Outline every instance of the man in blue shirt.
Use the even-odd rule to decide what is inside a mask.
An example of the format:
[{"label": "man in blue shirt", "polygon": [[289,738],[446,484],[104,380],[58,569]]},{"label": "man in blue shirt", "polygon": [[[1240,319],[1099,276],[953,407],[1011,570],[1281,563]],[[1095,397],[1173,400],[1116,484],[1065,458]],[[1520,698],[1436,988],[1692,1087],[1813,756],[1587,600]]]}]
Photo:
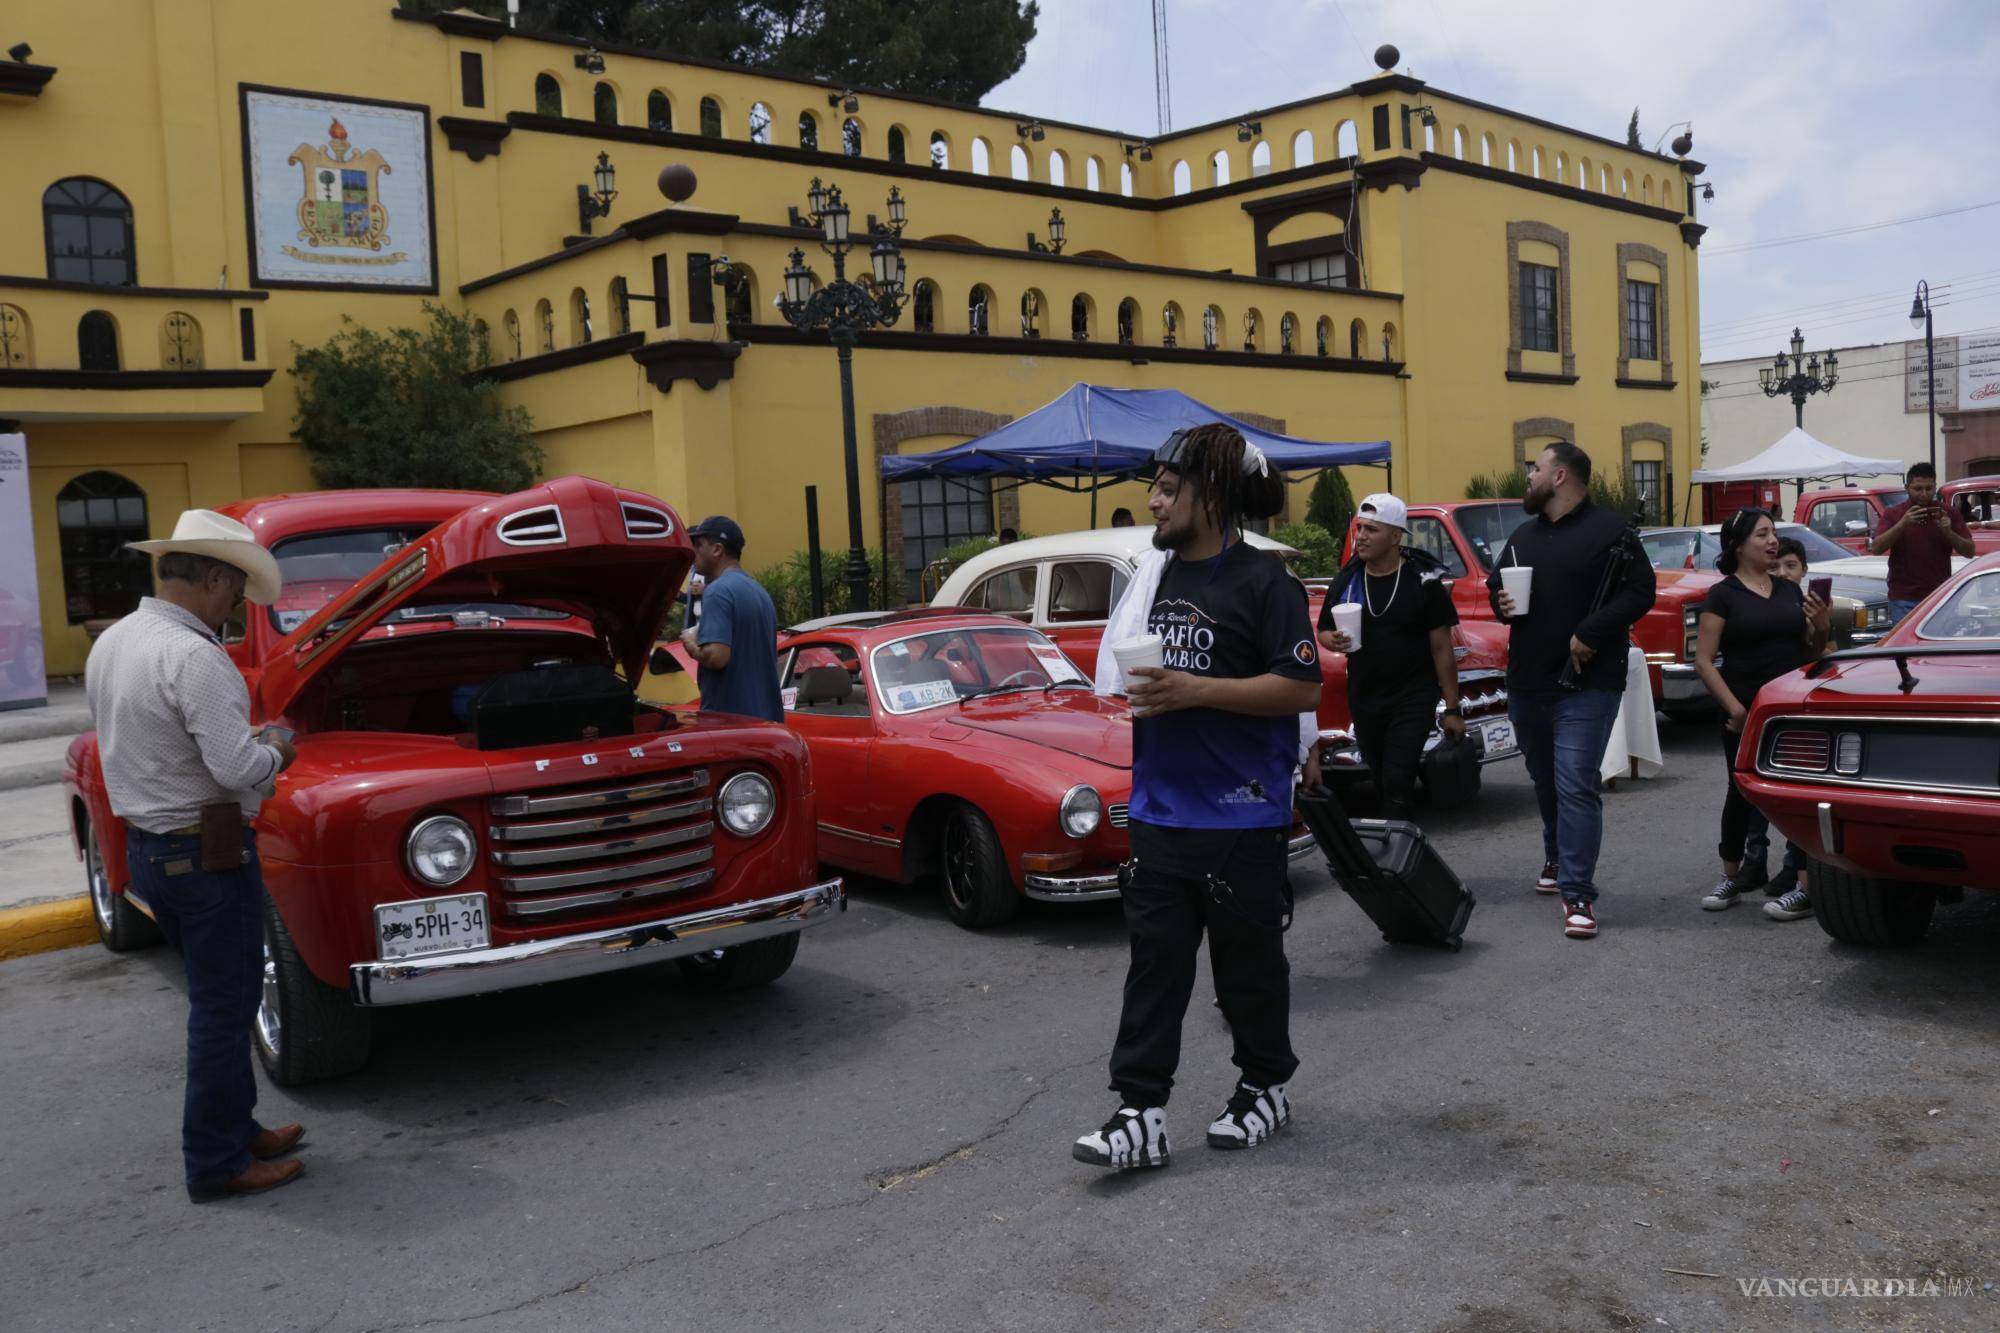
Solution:
[{"label": "man in blue shirt", "polygon": [[683,644],[698,663],[698,681],[702,710],[734,713],[783,722],[783,711],[778,683],[775,647],[777,628],[774,604],[764,589],[741,568],[740,561],[746,538],[735,520],[715,515],[688,530],[695,552],[695,570],[705,581],[699,625],[683,632]]},{"label": "man in blue shirt", "polygon": [[1282,934],[1290,912],[1286,877],[1300,713],[1316,708],[1322,682],[1305,590],[1275,555],[1242,542],[1242,519],[1270,517],[1283,505],[1283,479],[1234,427],[1219,423],[1177,433],[1157,452],[1149,505],[1163,568],[1149,558],[1128,595],[1148,597],[1145,624],[1163,643],[1163,668],[1135,668],[1127,682],[1133,715],[1133,788],[1129,823],[1132,857],[1120,879],[1132,955],[1110,1072],[1120,1108],[1102,1128],[1075,1141],[1074,1158],[1117,1169],[1168,1165],[1165,1113],[1204,931],[1208,938],[1217,997],[1232,1029],[1240,1081],[1206,1135],[1212,1148],[1250,1148],[1263,1143],[1290,1119],[1286,1086],[1297,1065],[1288,1037],[1289,989]]}]

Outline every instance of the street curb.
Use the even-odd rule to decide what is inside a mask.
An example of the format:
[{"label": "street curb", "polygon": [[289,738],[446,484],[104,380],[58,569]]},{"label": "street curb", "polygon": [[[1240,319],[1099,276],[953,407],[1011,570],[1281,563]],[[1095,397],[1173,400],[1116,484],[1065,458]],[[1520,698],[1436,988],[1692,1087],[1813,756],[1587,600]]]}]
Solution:
[{"label": "street curb", "polygon": [[64,761],[60,759],[0,768],[0,792],[41,786],[61,782],[64,772]]},{"label": "street curb", "polygon": [[15,908],[0,910],[0,961],[24,957],[39,953],[84,945],[98,938],[88,897],[77,897]]}]

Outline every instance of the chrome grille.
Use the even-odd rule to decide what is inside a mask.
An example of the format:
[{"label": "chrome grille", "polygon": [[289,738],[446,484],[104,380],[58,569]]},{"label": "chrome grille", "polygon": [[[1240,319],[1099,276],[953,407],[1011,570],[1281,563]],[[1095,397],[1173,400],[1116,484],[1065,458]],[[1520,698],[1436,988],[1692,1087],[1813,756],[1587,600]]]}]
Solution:
[{"label": "chrome grille", "polygon": [[499,910],[509,918],[528,922],[561,914],[608,910],[697,888],[713,881],[713,802],[708,771],[698,769],[639,784],[560,789],[498,796],[489,799],[489,861],[494,865]]},{"label": "chrome grille", "polygon": [[1128,827],[1129,819],[1129,805],[1125,803],[1118,803],[1107,806],[1107,817],[1111,827],[1122,829]]},{"label": "chrome grille", "polygon": [[1831,763],[1832,747],[1830,733],[1821,730],[1793,728],[1779,732],[1772,742],[1770,763],[1775,767],[1811,772],[1825,772]]}]

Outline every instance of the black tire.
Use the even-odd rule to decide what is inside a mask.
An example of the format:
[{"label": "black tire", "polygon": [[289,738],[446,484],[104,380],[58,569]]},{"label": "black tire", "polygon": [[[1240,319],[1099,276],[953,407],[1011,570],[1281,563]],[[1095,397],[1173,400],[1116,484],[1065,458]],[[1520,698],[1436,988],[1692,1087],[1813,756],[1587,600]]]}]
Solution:
[{"label": "black tire", "polygon": [[676,959],[684,977],[701,988],[716,991],[742,990],[770,984],[789,970],[796,956],[801,932],[794,931],[730,948]]},{"label": "black tire", "polygon": [[1815,916],[1823,930],[1833,938],[1846,943],[1877,947],[1901,947],[1921,942],[1927,931],[1938,896],[1935,887],[1856,875],[1812,859],[1808,867],[1809,891]]},{"label": "black tire", "polygon": [[943,821],[939,859],[940,886],[945,906],[953,921],[966,929],[983,929],[1009,921],[1018,912],[1022,899],[1009,872],[998,836],[985,814],[967,803],[954,807]]},{"label": "black tire", "polygon": [[275,905],[267,902],[263,989],[253,1031],[253,1045],[268,1076],[278,1086],[295,1087],[344,1075],[362,1068],[369,1058],[372,1034],[369,1014],[354,1004],[346,991],[321,983],[304,963]]},{"label": "black tire", "polygon": [[83,833],[87,885],[95,924],[102,943],[108,950],[121,953],[154,946],[163,941],[162,932],[154,921],[130,902],[123,893],[112,893],[95,825],[86,820]]}]

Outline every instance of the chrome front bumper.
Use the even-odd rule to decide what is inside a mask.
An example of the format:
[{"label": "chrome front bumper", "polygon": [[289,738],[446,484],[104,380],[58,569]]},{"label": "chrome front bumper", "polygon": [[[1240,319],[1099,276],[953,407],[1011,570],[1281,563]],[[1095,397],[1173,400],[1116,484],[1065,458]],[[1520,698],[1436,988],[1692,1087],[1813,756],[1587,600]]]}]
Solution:
[{"label": "chrome front bumper", "polygon": [[1686,704],[1707,701],[1709,697],[1707,688],[1698,675],[1692,662],[1674,662],[1659,665],[1662,699],[1666,704]]},{"label": "chrome front bumper", "polygon": [[821,924],[847,906],[843,880],[835,878],[789,893],[640,924],[493,948],[351,965],[351,995],[356,1005],[375,1007],[425,1002],[572,979],[735,946]]},{"label": "chrome front bumper", "polygon": [[[1119,896],[1119,874],[1113,871],[1074,875],[1031,873],[1025,876],[1024,893],[1028,898],[1040,901],[1068,903],[1111,900]],[[1316,845],[1310,832],[1291,838],[1288,844],[1288,859],[1297,860],[1311,853]]]}]

